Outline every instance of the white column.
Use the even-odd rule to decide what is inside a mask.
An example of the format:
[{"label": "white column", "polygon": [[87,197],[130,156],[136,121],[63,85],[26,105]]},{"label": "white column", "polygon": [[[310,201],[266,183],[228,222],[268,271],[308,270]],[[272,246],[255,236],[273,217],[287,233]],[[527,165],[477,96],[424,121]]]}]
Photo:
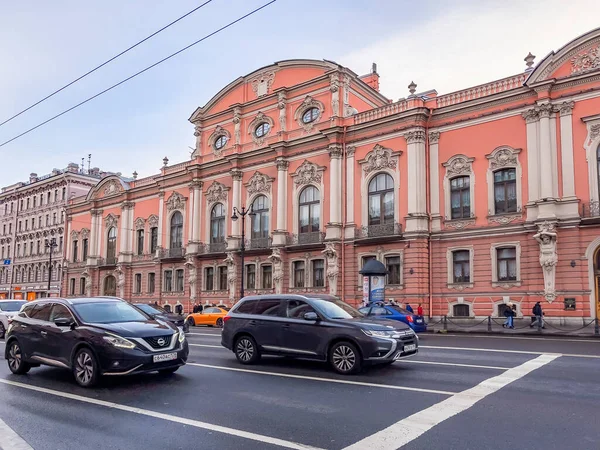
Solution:
[{"label": "white column", "polygon": [[552,147],[551,131],[550,118],[554,109],[551,104],[547,103],[539,106],[540,124],[540,159],[539,161],[541,185],[540,195],[541,199],[548,198],[553,198],[554,185],[556,181],[553,176]]},{"label": "white column", "polygon": [[572,120],[572,111],[574,106],[574,102],[565,102],[559,106],[560,116],[560,129],[561,141],[560,141],[562,161],[562,187],[563,189],[562,198],[575,198],[575,181],[573,137]]},{"label": "white column", "polygon": [[426,164],[425,131],[421,128],[417,128],[405,134],[404,136],[407,142],[408,166],[408,171],[407,175],[408,181],[408,217],[406,220],[406,231],[426,231],[428,228],[427,222],[426,199]]},{"label": "white column", "polygon": [[98,256],[102,256],[103,251],[102,250],[103,243],[105,239],[103,239],[103,224],[104,220],[103,216],[103,212],[101,209],[98,213],[97,220],[97,242],[96,240],[97,250],[96,255]]},{"label": "white column", "polygon": [[277,192],[276,219],[275,230],[273,234],[273,246],[281,246],[286,244],[287,226],[287,214],[288,192],[288,174],[289,162],[281,158],[276,159],[277,173]]},{"label": "white column", "polygon": [[162,248],[163,244],[163,232],[164,228],[163,224],[164,218],[164,198],[165,194],[164,191],[159,191],[159,216],[158,227],[157,246]]},{"label": "white column", "polygon": [[533,203],[540,199],[539,148],[538,138],[539,118],[538,111],[534,108],[533,108],[523,113],[523,117],[526,121],[527,143],[528,173],[528,202]]},{"label": "white column", "polygon": [[[71,261],[72,251],[72,240],[71,236],[72,226],[72,221],[71,217],[67,217],[66,222],[67,222],[64,237],[65,240],[66,238],[65,247],[65,253],[64,253],[66,262],[67,261]],[[94,218],[94,216],[93,215],[92,218],[92,222]]]},{"label": "white column", "polygon": [[[231,211],[227,211],[228,217],[232,215],[233,207],[241,209],[242,183],[242,179],[243,175],[240,169],[232,169],[231,174],[233,181],[233,185],[232,202]],[[236,221],[232,221],[232,236],[237,237],[241,236],[241,218]]]},{"label": "white column", "polygon": [[340,225],[342,221],[341,219],[342,203],[342,185],[341,181],[342,153],[342,147],[338,144],[333,144],[329,146],[330,166],[331,173],[330,176],[330,185],[329,189],[330,197],[330,218],[329,222],[333,225]]},{"label": "white column", "polygon": [[354,209],[355,199],[354,195],[355,183],[355,147],[346,147],[346,222],[350,225],[345,232],[348,239],[354,236],[354,229],[353,225],[355,224]]},{"label": "white column", "polygon": [[441,228],[440,203],[439,169],[439,142],[440,132],[429,132],[429,157],[430,193],[430,210],[432,218],[432,231],[439,231]]},{"label": "white column", "polygon": [[97,215],[95,210],[91,210],[91,219],[89,248],[88,253],[89,251],[89,256],[94,257],[92,256],[97,256],[97,250],[96,252],[97,246],[98,235],[97,226]]},{"label": "white column", "polygon": [[202,192],[203,183],[198,180],[194,180],[192,186],[193,191],[192,206],[192,216],[191,220],[192,224],[191,239],[193,242],[197,242],[201,241],[200,236],[201,224],[202,216],[201,212]]}]

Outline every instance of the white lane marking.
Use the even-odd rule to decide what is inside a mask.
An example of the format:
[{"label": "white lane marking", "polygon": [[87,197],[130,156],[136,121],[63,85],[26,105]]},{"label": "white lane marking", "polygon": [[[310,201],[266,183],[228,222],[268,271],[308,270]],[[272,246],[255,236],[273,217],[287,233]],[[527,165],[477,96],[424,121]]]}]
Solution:
[{"label": "white lane marking", "polygon": [[203,333],[189,332],[185,334],[188,335],[193,335],[204,336],[208,336],[221,337],[221,332],[215,333]]},{"label": "white lane marking", "polygon": [[399,363],[424,364],[447,366],[452,366],[470,368],[492,369],[499,370],[507,370],[511,368],[509,367],[490,366],[484,365],[476,365],[456,363],[439,362],[431,361],[407,360],[401,360],[396,362]]},{"label": "white lane marking", "polygon": [[325,378],[274,372],[269,372],[265,371],[239,368],[195,363],[187,363],[187,366],[193,366],[214,369],[248,373],[260,375],[276,376],[277,377],[299,379],[323,382],[360,386],[364,386],[387,389],[409,391],[445,395],[454,395],[456,392],[429,389],[381,384],[355,381]]},{"label": "white lane marking", "polygon": [[552,354],[550,355],[564,356],[580,358],[585,358],[600,359],[600,355],[571,354],[563,353],[553,353],[537,351],[529,351],[511,350],[499,349],[479,348],[461,347],[439,346],[433,346],[419,345],[419,349],[427,348],[432,349],[459,350],[457,351],[478,351],[482,352],[503,353],[520,354],[533,355]]},{"label": "white lane marking", "polygon": [[8,380],[0,379],[0,383],[73,400],[113,409],[119,410],[182,424],[252,440],[264,443],[276,445],[282,447],[293,449],[304,450],[309,449],[318,450],[317,448],[302,444],[272,437],[253,433],[182,417],[116,403],[45,388]]},{"label": "white lane marking", "polygon": [[505,336],[495,336],[473,335],[463,335],[449,334],[437,335],[433,334],[432,337],[443,337],[441,336],[464,338],[491,339],[521,340],[529,340],[550,341],[573,342],[580,342],[600,344],[600,340],[595,338],[589,339],[574,339],[570,338],[566,339],[545,337],[528,337],[507,335]]},{"label": "white lane marking", "polygon": [[200,344],[193,344],[188,342],[188,346],[205,347],[214,348],[218,348],[222,349],[227,350],[227,349],[220,345],[216,345]]},{"label": "white lane marking", "polygon": [[5,450],[33,450],[33,448],[3,421],[0,418],[0,449]]},{"label": "white lane marking", "polygon": [[485,380],[476,386],[456,394],[439,403],[414,414],[360,441],[345,448],[344,450],[394,450],[400,448],[416,439],[429,430],[444,421],[468,409],[487,396],[496,392],[502,388],[522,378],[533,371],[553,361],[560,356],[553,354],[542,354],[536,358],[528,361],[497,376]]}]

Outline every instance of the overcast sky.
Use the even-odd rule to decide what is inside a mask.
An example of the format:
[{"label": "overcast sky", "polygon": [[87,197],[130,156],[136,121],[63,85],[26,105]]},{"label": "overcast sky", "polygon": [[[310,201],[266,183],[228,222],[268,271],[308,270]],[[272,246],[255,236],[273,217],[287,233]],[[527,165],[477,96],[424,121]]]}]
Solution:
[{"label": "overcast sky", "polygon": [[[0,187],[27,179],[31,171],[42,175],[92,154],[92,165],[129,176],[135,169],[141,177],[156,174],[166,155],[172,164],[188,159],[194,142],[193,127],[187,120],[196,107],[204,104],[227,83],[260,67],[282,59],[305,58],[334,60],[361,75],[369,71],[372,62],[377,62],[382,94],[396,100],[407,95],[407,85],[414,79],[420,91],[435,89],[442,94],[518,73],[526,67],[523,59],[530,50],[539,62],[544,55],[599,25],[597,0],[461,0],[419,0],[279,0],[266,9],[133,80],[0,149]],[[197,6],[202,0],[104,0],[96,3],[77,0],[34,0],[14,2],[3,0],[0,15],[0,122]],[[0,128],[1,143],[183,47],[269,0],[213,0],[210,4],[94,74]]]}]

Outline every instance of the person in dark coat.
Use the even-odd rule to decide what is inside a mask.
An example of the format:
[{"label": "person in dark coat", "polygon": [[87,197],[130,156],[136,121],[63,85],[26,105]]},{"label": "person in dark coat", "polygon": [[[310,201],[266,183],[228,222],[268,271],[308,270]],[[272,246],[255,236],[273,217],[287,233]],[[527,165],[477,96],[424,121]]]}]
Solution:
[{"label": "person in dark coat", "polygon": [[411,313],[414,313],[414,311],[410,304],[407,303],[406,307],[405,309]]},{"label": "person in dark coat", "polygon": [[504,311],[504,315],[506,318],[506,320],[502,327],[514,329],[514,316],[516,315],[515,310],[514,310],[512,305],[508,305],[508,306]]},{"label": "person in dark coat", "polygon": [[540,303],[538,300],[532,309],[532,313],[535,318],[535,319],[530,325],[530,327],[539,326],[544,329],[543,316],[543,311]]}]

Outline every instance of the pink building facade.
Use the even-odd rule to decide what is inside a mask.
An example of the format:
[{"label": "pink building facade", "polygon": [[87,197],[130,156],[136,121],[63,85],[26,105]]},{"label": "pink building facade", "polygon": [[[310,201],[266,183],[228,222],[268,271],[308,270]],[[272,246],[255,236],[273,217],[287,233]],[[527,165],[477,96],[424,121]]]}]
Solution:
[{"label": "pink building facade", "polygon": [[[533,55],[527,56],[525,72],[444,96],[433,90],[419,93],[411,82],[408,97],[394,102],[380,94],[377,70],[363,77],[330,61],[285,60],[232,81],[190,117],[197,143],[191,159],[171,166],[166,158],[160,173],[148,178],[125,180],[116,176],[105,177],[86,197],[71,200],[67,213],[67,240],[62,292],[72,295],[116,295],[133,300],[175,304],[236,302],[243,279],[246,294],[328,292],[357,305],[362,299],[361,265],[375,257],[388,268],[386,297],[402,303],[421,303],[429,316],[501,316],[505,303],[516,303],[518,314],[527,315],[536,301],[541,301],[548,316],[575,322],[597,317],[600,264],[599,150],[600,142],[600,32],[599,28],[577,38],[535,64]],[[234,206],[254,209],[245,221],[246,256],[243,268],[240,259],[242,220],[231,221]]]}]

